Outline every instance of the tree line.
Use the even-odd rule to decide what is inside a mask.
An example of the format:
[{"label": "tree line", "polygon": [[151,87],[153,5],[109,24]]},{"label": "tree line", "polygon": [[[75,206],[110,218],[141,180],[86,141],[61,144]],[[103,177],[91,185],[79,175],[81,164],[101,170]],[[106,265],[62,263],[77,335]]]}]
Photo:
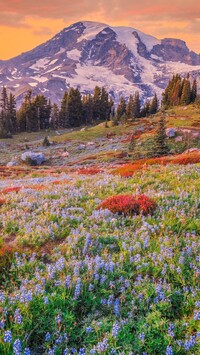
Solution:
[{"label": "tree line", "polygon": [[152,100],[147,100],[142,107],[139,92],[136,91],[134,95],[130,95],[127,104],[124,97],[121,97],[120,100],[119,104],[117,108],[115,117],[116,121],[119,120],[136,119],[141,117],[145,117],[156,113],[158,111],[159,105],[158,99],[156,93],[154,96]]},{"label": "tree line", "polygon": [[[130,95],[128,101],[122,96],[116,108],[112,99],[104,87],[101,88],[96,86],[92,94],[81,95],[79,88],[71,88],[68,92],[64,92],[61,102],[60,107],[56,104],[52,104],[42,93],[33,97],[31,89],[27,92],[19,109],[17,111],[15,96],[11,93],[8,94],[7,89],[3,87],[0,97],[0,138],[9,137],[18,132],[27,132],[38,131],[51,128],[52,129],[78,127],[91,124],[97,121],[105,121],[112,120],[114,125],[119,124],[119,122],[125,122],[129,119],[133,120],[155,114],[159,108],[159,103],[156,93],[152,100],[147,100],[142,106],[139,92]],[[169,107],[181,104],[187,105],[197,100],[197,83],[195,79],[192,84],[188,76],[182,79],[178,74],[173,76],[165,90],[162,97],[161,107],[165,109]]]},{"label": "tree line", "polygon": [[173,77],[169,82],[163,94],[162,95],[162,102],[161,104],[164,110],[174,106],[181,105],[188,105],[195,102],[195,101],[197,97],[197,82],[195,78],[191,84],[191,82],[189,78],[189,73],[186,78],[180,78],[182,77],[178,74],[177,74],[173,76]]}]

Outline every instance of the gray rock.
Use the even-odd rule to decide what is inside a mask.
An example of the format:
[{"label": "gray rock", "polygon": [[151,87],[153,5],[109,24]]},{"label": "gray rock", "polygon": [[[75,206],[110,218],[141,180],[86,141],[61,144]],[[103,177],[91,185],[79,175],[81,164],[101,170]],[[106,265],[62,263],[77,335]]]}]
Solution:
[{"label": "gray rock", "polygon": [[185,153],[198,152],[200,153],[200,149],[196,148],[189,148],[191,149],[187,149],[187,150],[183,152]]},{"label": "gray rock", "polygon": [[27,162],[33,165],[41,165],[46,159],[44,154],[43,153],[39,153],[29,152],[30,151],[23,153],[21,156],[21,160],[25,162]]},{"label": "gray rock", "polygon": [[77,148],[78,150],[82,150],[86,148],[86,145],[84,144],[80,144]]},{"label": "gray rock", "polygon": [[7,167],[19,166],[17,165],[19,164],[15,161],[11,161],[7,163]]},{"label": "gray rock", "polygon": [[174,138],[176,135],[176,129],[172,128],[168,128],[167,130],[166,128],[166,134],[168,138]]},{"label": "gray rock", "polygon": [[175,142],[182,142],[183,141],[183,137],[181,136],[179,136],[175,138]]}]

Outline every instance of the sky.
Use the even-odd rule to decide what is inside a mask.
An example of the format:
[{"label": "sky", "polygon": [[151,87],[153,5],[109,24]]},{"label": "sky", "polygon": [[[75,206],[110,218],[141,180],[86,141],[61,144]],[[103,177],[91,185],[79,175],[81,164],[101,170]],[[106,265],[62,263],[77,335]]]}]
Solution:
[{"label": "sky", "polygon": [[129,26],[160,39],[163,38],[179,38],[185,41],[190,49],[200,53],[200,0],[134,0],[98,0],[0,0],[0,59],[8,59],[21,53],[30,50],[49,39],[64,28],[78,21],[96,21],[105,23],[114,26]]}]

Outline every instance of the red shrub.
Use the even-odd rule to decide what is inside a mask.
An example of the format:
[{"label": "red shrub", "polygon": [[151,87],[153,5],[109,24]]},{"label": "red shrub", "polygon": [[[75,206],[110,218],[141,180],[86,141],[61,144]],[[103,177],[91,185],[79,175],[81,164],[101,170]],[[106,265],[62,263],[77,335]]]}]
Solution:
[{"label": "red shrub", "polygon": [[20,187],[8,187],[10,188],[6,188],[2,190],[2,193],[5,194],[12,192],[17,192],[22,188]]},{"label": "red shrub", "polygon": [[0,206],[1,206],[5,203],[5,199],[0,198]]},{"label": "red shrub", "polygon": [[126,194],[124,195],[120,195],[112,196],[103,201],[97,208],[98,209],[107,209],[111,211],[113,213],[117,213],[127,215],[141,214],[145,215],[153,213],[156,207],[156,203],[155,202],[144,195],[130,195]]},{"label": "red shrub", "polygon": [[102,170],[98,168],[83,168],[81,169],[80,169],[76,172],[80,175],[95,175],[102,172]]}]

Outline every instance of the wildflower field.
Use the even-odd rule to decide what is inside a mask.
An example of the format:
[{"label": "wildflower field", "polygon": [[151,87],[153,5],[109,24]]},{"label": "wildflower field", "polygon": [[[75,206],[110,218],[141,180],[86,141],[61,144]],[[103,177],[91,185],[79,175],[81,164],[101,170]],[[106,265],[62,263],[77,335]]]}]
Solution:
[{"label": "wildflower field", "polygon": [[69,173],[63,172],[54,177],[52,173],[35,177],[30,175],[13,179],[4,176],[0,182],[0,354],[5,355],[73,354],[176,355],[196,355],[200,353],[200,239],[200,164],[178,165],[156,164],[144,169],[137,169],[127,178],[118,174],[94,169],[92,174],[84,174],[84,170]]}]

